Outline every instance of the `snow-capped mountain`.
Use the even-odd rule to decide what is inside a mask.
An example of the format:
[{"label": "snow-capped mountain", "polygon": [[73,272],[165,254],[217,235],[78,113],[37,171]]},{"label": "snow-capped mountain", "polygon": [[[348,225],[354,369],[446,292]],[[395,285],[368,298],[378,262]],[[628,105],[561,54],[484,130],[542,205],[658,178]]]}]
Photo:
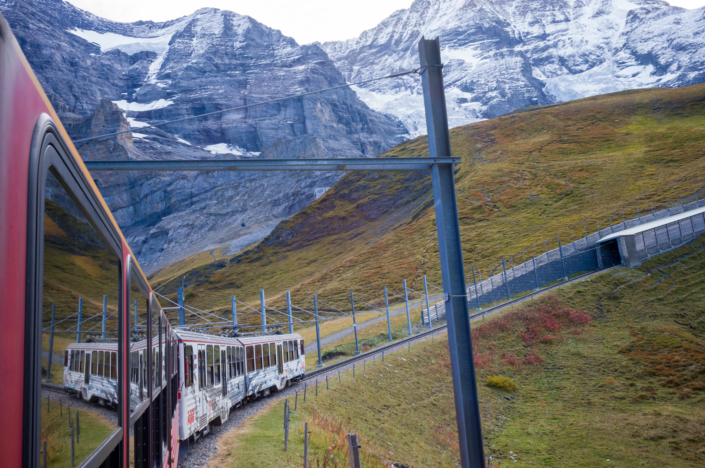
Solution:
[{"label": "snow-capped mountain", "polygon": [[[77,145],[84,159],[248,158],[373,157],[408,137],[403,125],[395,118],[375,112],[358,99],[354,91],[344,89],[150,129],[146,125],[215,111],[343,84],[345,79],[319,45],[298,45],[293,39],[238,13],[205,8],[185,17],[162,23],[146,22],[118,23],[102,19],[60,0],[0,0],[0,11],[10,25],[37,76],[74,140],[131,127],[135,130],[132,134]],[[281,221],[311,203],[322,189],[332,186],[341,173],[245,173],[93,174],[143,267],[150,271],[196,252],[228,245],[231,253],[264,237]]]},{"label": "snow-capped mountain", "polygon": [[[357,39],[321,44],[350,83],[418,67],[418,41],[423,36],[429,38],[440,37],[450,126],[456,126],[500,115],[522,107],[553,103],[626,89],[663,86],[676,87],[705,82],[705,8],[689,10],[673,7],[661,0],[416,0],[409,9],[397,11],[373,29],[363,32]],[[357,88],[358,95],[372,108],[400,118],[412,135],[424,134],[426,130],[419,77],[407,77],[394,80],[385,80]]]}]

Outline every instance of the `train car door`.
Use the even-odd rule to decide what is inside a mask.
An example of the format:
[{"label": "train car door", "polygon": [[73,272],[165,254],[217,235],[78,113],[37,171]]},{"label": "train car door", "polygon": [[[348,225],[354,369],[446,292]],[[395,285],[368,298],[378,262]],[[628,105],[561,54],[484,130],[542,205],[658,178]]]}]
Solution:
[{"label": "train car door", "polygon": [[[198,374],[199,380],[196,402],[196,406],[200,421],[200,415],[208,415],[208,400],[206,390],[207,385],[206,378],[207,371],[206,366],[206,344],[197,344],[198,354],[198,361],[197,365],[199,370]],[[200,423],[199,424],[199,430],[200,428]]]},{"label": "train car door", "polygon": [[280,375],[284,373],[283,363],[283,359],[282,344],[278,342],[277,347],[277,356],[278,372]]},{"label": "train car door", "polygon": [[85,366],[84,381],[87,386],[89,383],[90,378],[91,358],[91,353],[89,352],[85,354]]}]

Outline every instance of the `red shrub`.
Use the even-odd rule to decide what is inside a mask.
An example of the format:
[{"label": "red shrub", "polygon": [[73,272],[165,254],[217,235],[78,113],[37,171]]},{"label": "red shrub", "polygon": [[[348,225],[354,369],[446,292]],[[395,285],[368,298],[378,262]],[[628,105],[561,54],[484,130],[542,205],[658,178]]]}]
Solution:
[{"label": "red shrub", "polygon": [[524,363],[536,366],[545,361],[541,356],[537,354],[535,350],[533,350],[523,359]]},{"label": "red shrub", "polygon": [[569,316],[569,321],[573,323],[574,324],[584,324],[590,321],[591,317],[588,315],[582,312],[574,310],[571,310]]},{"label": "red shrub", "polygon": [[548,334],[547,334],[540,336],[540,342],[550,344],[555,342],[556,341],[556,337],[552,335]]},{"label": "red shrub", "polygon": [[506,357],[505,361],[507,365],[510,365],[514,367],[519,367],[520,363],[516,355],[503,353],[503,357]]}]

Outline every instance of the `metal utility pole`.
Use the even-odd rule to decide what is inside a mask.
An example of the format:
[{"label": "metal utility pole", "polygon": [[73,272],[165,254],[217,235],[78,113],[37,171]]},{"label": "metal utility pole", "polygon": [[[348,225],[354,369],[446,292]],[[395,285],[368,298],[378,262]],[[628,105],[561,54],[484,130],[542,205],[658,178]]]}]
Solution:
[{"label": "metal utility pole", "polygon": [[106,333],[107,311],[107,295],[103,295],[103,308],[102,329],[102,338],[104,341],[107,337]]},{"label": "metal utility pole", "polygon": [[266,312],[265,299],[264,290],[260,290],[261,311],[262,329],[262,333],[266,335]]},{"label": "metal utility pole", "polygon": [[406,310],[408,329],[408,334],[411,335],[412,333],[411,327],[410,316],[408,297],[407,286],[406,279],[404,279],[403,282],[404,294]]},{"label": "metal utility pole", "polygon": [[318,361],[316,367],[319,368],[323,367],[322,361],[321,348],[320,338],[319,317],[317,303],[317,295],[314,295],[314,307],[315,319],[316,337],[317,343]]},{"label": "metal utility pole", "polygon": [[430,330],[432,327],[431,317],[430,313],[430,309],[428,292],[427,279],[425,275],[423,276],[424,286],[424,290],[427,309],[427,312],[428,324]]},{"label": "metal utility pole", "polygon": [[562,250],[562,245],[559,237],[558,239],[559,249],[560,258],[561,258],[562,267],[564,275],[564,281],[568,281],[564,258]]},{"label": "metal utility pole", "polygon": [[288,314],[289,328],[289,333],[293,335],[293,318],[291,300],[290,291],[286,291],[287,307]]},{"label": "metal utility pole", "polygon": [[184,297],[184,289],[183,287],[181,288],[177,288],[177,298],[179,310],[179,325],[185,325],[185,320]]},{"label": "metal utility pole", "polygon": [[506,290],[507,298],[508,302],[511,298],[510,295],[510,291],[508,283],[508,279],[506,271],[506,267],[504,259],[502,258],[501,260],[502,264],[504,279]]},{"label": "metal utility pole", "polygon": [[81,343],[82,318],[83,299],[79,296],[78,312],[78,316],[77,335],[77,343]]},{"label": "metal utility pole", "polygon": [[388,298],[387,288],[385,285],[384,289],[384,293],[386,310],[386,314],[388,326],[388,329],[389,341],[392,341],[392,336],[390,320],[390,316]]},{"label": "metal utility pole", "polygon": [[[465,284],[453,165],[432,165],[432,180],[441,267],[444,291],[450,356],[458,430],[461,464],[463,468],[484,468],[484,454],[476,380],[473,358],[468,305],[465,295]],[[420,66],[425,68],[422,79],[428,137],[429,157],[451,156],[451,150],[444,92],[439,39],[429,40],[422,38],[419,43]]]},{"label": "metal utility pole", "polygon": [[356,349],[354,353],[354,355],[358,355],[360,354],[358,338],[357,332],[356,321],[355,310],[353,293],[351,290],[350,295],[352,311],[353,325],[353,329],[355,337],[355,345]]},{"label": "metal utility pole", "polygon": [[231,296],[231,309],[232,313],[233,331],[235,331],[238,326],[237,319],[237,311],[236,296]]}]

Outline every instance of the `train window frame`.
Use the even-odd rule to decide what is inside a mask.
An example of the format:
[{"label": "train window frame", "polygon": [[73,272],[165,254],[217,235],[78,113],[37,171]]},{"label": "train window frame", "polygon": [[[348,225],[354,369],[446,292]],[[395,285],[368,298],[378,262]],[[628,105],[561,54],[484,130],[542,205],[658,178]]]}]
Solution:
[{"label": "train window frame", "polygon": [[[45,191],[50,174],[58,181],[115,258],[117,267],[115,282],[118,291],[123,291],[124,258],[122,240],[118,230],[112,223],[112,218],[80,159],[71,152],[57,126],[45,112],[37,120],[31,143],[28,166],[26,275],[25,304],[23,400],[22,405],[22,465],[31,468],[38,468],[40,464],[41,373],[42,313],[44,266],[44,231]],[[94,468],[119,456],[121,443],[126,442],[124,414],[124,388],[123,384],[124,366],[119,362],[122,371],[118,377],[118,392],[117,427],[82,463],[83,468]],[[119,326],[117,331],[120,360],[124,351],[123,327]],[[122,294],[118,294],[117,321],[122,324],[123,313]]]},{"label": "train window frame", "polygon": [[[136,378],[137,390],[142,396],[142,400],[136,407],[131,409],[130,420],[130,425],[134,425],[136,422],[149,407],[152,396],[152,387],[148,379],[151,374],[151,353],[146,352],[150,349],[151,339],[151,316],[153,309],[152,302],[154,299],[147,282],[141,270],[132,257],[132,255],[128,255],[126,269],[126,283],[125,288],[127,296],[127,304],[134,304],[135,299],[131,294],[133,286],[136,287],[147,301],[145,315],[147,328],[145,353],[138,349],[134,351],[136,359]],[[126,337],[128,349],[128,358],[131,366],[132,360],[130,350],[130,336],[128,332]],[[131,317],[128,311],[127,323],[129,328]],[[118,355],[118,369],[120,369],[120,358]]]},{"label": "train window frame", "polygon": [[254,349],[254,345],[250,345],[246,347],[246,373],[250,373],[255,372]]},{"label": "train window frame", "polygon": [[214,378],[214,386],[217,386],[221,384],[221,355],[220,351],[221,347],[218,345],[214,345],[213,348],[214,364],[213,366],[214,370],[213,374]]},{"label": "train window frame", "polygon": [[213,382],[214,378],[213,373],[213,345],[207,345],[206,348],[206,386],[209,387],[213,386]]},{"label": "train window frame", "polygon": [[194,384],[193,371],[194,367],[193,365],[194,355],[193,350],[193,346],[189,345],[185,345],[183,354],[184,356],[184,381],[185,387],[190,388]]}]

